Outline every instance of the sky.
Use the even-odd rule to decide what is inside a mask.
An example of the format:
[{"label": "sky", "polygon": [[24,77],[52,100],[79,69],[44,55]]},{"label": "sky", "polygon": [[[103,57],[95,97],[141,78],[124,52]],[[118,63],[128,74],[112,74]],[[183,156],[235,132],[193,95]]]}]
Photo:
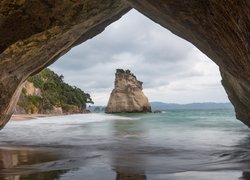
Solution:
[{"label": "sky", "polygon": [[148,98],[150,102],[158,101],[169,103],[178,103],[182,104],[196,102],[229,102],[227,96],[221,84],[221,79],[218,66],[194,46],[190,43],[172,33],[168,30],[155,23],[135,10],[131,10],[120,19],[109,26],[100,34],[76,47],[58,60],[49,68],[59,74],[64,76],[64,81],[71,85],[77,86],[86,92],[90,94],[96,105],[106,105],[111,92],[114,87],[115,69],[129,69],[136,75],[137,79],[143,82],[143,92]]}]

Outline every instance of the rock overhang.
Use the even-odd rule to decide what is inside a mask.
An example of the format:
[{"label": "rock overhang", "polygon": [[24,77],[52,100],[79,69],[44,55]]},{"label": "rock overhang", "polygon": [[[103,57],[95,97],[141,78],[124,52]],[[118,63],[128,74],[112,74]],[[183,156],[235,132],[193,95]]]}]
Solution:
[{"label": "rock overhang", "polygon": [[250,127],[250,50],[249,46],[250,42],[250,1],[246,0],[237,1],[233,0],[223,1],[218,0],[210,1],[199,1],[195,0],[185,1],[180,0],[170,1],[158,0],[160,1],[142,0],[87,0],[83,1],[65,0],[61,1],[57,0],[50,1],[40,0],[28,1],[24,0],[14,1],[3,0],[0,4],[0,76],[0,126],[2,127],[7,123],[10,118],[19,95],[22,84],[29,75],[38,72],[56,60],[76,45],[81,43],[103,31],[105,27],[119,18],[133,7],[157,23],[168,29],[177,35],[191,42],[210,58],[219,66],[222,77],[222,83],[227,93],[230,100],[235,107],[237,118]]}]

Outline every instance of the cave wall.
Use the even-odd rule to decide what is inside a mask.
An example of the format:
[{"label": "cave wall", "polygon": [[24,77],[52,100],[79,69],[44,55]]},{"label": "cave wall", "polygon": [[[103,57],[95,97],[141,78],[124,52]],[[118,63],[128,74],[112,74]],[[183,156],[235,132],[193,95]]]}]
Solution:
[{"label": "cave wall", "polygon": [[17,0],[13,1],[3,0],[0,3],[0,79],[0,128],[4,127],[10,118],[12,114],[22,88],[22,84],[30,75],[38,72],[52,63],[75,46],[98,34],[104,30],[104,28],[130,10],[130,7],[122,0],[37,0],[27,1],[29,0]]},{"label": "cave wall", "polygon": [[217,0],[191,0],[187,1],[181,0],[168,1],[162,0],[153,1],[149,0],[128,0],[129,4],[143,14],[171,31],[175,34],[187,40],[193,44],[211,59],[219,66],[222,77],[222,83],[227,93],[230,100],[235,107],[236,117],[248,126],[250,126],[250,0],[229,0],[225,1]]},{"label": "cave wall", "polygon": [[229,0],[225,1],[217,0],[173,0],[169,1],[161,0],[154,1],[150,0],[45,0],[15,0],[11,1],[7,0],[0,1],[0,110],[0,127],[2,128],[8,121],[12,114],[23,83],[29,75],[34,74],[38,72],[52,63],[72,48],[103,31],[105,27],[119,18],[133,7],[157,23],[168,29],[177,35],[191,42],[216,63],[220,68],[222,79],[222,83],[229,97],[235,108],[237,118],[250,127],[250,51],[249,47],[250,41],[250,0]]}]

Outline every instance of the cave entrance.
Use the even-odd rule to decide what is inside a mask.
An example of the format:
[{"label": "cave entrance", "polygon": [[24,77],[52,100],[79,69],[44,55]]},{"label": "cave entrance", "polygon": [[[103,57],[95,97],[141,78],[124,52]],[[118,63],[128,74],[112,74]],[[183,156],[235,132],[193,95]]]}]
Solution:
[{"label": "cave entrance", "polygon": [[[117,116],[112,120],[104,122],[103,126],[98,123],[88,123],[98,119],[94,117],[82,122],[78,114],[65,121],[55,121],[54,125],[46,121],[36,121],[30,124],[23,122],[17,127],[13,122],[1,137],[2,145],[7,144],[25,147],[43,147],[50,148],[48,154],[54,149],[56,154],[62,153],[62,163],[57,163],[57,157],[48,160],[56,159],[55,163],[46,165],[40,164],[44,173],[47,165],[48,173],[52,168],[65,171],[71,167],[70,178],[74,172],[91,169],[96,174],[105,177],[103,173],[107,170],[115,171],[116,179],[123,179],[132,176],[124,173],[123,167],[142,170],[133,174],[135,179],[146,179],[147,171],[156,167],[163,168],[155,170],[161,175],[173,173],[176,178],[175,168],[178,173],[189,167],[191,173],[211,170],[211,166],[218,167],[223,171],[228,170],[230,163],[237,170],[250,165],[233,162],[242,162],[242,159],[233,159],[235,152],[242,152],[247,155],[245,151],[248,146],[249,135],[246,130],[236,125],[226,125],[209,116],[210,124],[198,114],[199,123],[189,116],[190,124],[181,121],[187,117],[187,113],[182,116],[176,115],[177,119],[169,119],[169,126],[160,120],[156,123],[152,115],[162,115],[151,113],[146,121],[136,118],[132,121],[128,119],[124,121],[123,117],[117,121]],[[195,47],[152,22],[143,16],[132,10],[120,20],[111,25],[100,35],[75,48],[50,68],[59,74],[63,74],[66,82],[79,87],[91,94],[97,105],[106,105],[109,94],[113,86],[114,74],[116,68],[130,69],[138,78],[144,82],[144,91],[150,101],[159,101],[171,103],[184,103],[213,101],[218,102],[228,101],[225,93],[220,84],[220,75],[217,66]],[[225,32],[228,26],[223,26],[218,31],[224,32],[225,36],[214,43],[207,39],[213,37],[213,42],[217,36],[208,35],[205,41],[201,38],[196,41],[200,49],[210,48],[207,53],[212,57],[219,57],[214,59],[222,69],[228,54],[233,57],[227,61],[229,65],[221,71],[228,86],[229,92],[241,93],[233,95],[234,100],[240,108],[244,104],[243,115],[248,109],[248,88],[248,81],[242,77],[249,77],[247,72],[242,75],[240,69],[245,70],[243,60],[239,62],[239,66],[233,66],[238,59],[237,55],[227,53],[229,48],[223,47],[225,41],[230,42],[238,39],[228,38],[234,34],[227,35],[234,27]],[[55,60],[73,46],[85,40],[80,34],[73,37],[74,42],[67,42],[68,34],[73,35],[84,28],[73,26],[71,33],[67,31],[62,35],[65,39],[58,36],[56,41],[51,41],[46,49],[43,43],[33,49],[42,51],[31,54],[38,64],[29,63],[32,58],[20,58],[19,62],[27,59],[27,69],[31,71],[25,74],[34,73]],[[18,76],[14,76],[12,71],[3,72],[7,80],[2,86],[2,95],[8,94],[8,90],[14,90],[4,100],[1,117],[3,127],[9,119],[12,112],[11,106],[16,103],[13,99],[19,95],[13,88],[19,88]],[[221,7],[225,6],[223,13],[227,17],[227,8],[234,14],[233,8],[228,8],[225,4],[231,3],[220,4],[212,6],[200,6],[198,1],[189,2],[183,1],[184,6],[179,6],[175,9],[186,7],[195,12],[190,14],[200,19],[204,20],[204,14],[214,17],[221,12]],[[10,164],[8,158],[12,156],[3,151],[0,156],[7,157],[7,163],[3,163],[4,170]],[[217,23],[213,23],[216,18],[211,18],[207,26],[201,26],[202,30],[210,25],[217,29]],[[93,158],[93,164],[101,164],[102,171],[98,174],[91,161]],[[19,43],[16,53],[25,54],[22,49],[25,43]],[[73,11],[68,12],[74,17],[81,6],[74,6]],[[228,50],[223,53],[216,53],[216,43],[222,46],[220,50]],[[244,32],[236,33],[245,28],[237,25],[238,30],[235,34],[244,36]],[[39,170],[37,154],[33,154],[36,160],[35,169]],[[228,22],[232,19],[236,24],[244,22],[239,16],[237,23],[233,17]],[[191,36],[202,36],[201,32],[194,32]],[[49,51],[52,46],[60,48],[54,52]],[[241,43],[234,43],[241,45],[247,41],[240,36]],[[18,164],[15,152],[15,162],[9,169]],[[60,42],[62,47],[55,46],[53,42]],[[239,48],[237,51],[240,57],[244,55]],[[239,72],[239,77],[234,77],[233,72]],[[236,90],[230,89],[230,85],[236,85]],[[184,24],[187,19],[184,13],[184,21],[179,22]],[[12,82],[16,82],[13,86],[6,86]],[[171,5],[179,1],[169,1]],[[210,13],[209,8],[218,13]],[[22,150],[22,158],[27,153]],[[90,169],[85,169],[86,165],[91,165]],[[230,7],[239,7],[232,3]],[[47,57],[54,57],[42,62]],[[164,19],[164,14],[159,13],[161,17]],[[95,30],[100,31],[98,24]],[[108,164],[103,171],[103,165]],[[189,34],[192,29],[194,26],[189,28]],[[87,34],[93,29],[89,28]],[[150,11],[145,8],[145,13]],[[42,36],[41,40],[47,41]],[[36,55],[41,58],[36,60]],[[241,103],[241,99],[247,100]],[[87,172],[81,172],[84,176]],[[18,75],[22,74],[16,70]],[[115,138],[110,141],[110,137]],[[114,175],[114,171],[109,174]],[[186,177],[186,173],[181,177]],[[210,45],[206,46],[207,41]],[[26,79],[25,75],[21,78]],[[66,18],[67,22],[71,20]]]},{"label": "cave entrance", "polygon": [[144,92],[151,102],[156,102],[178,103],[182,104],[196,102],[228,102],[227,96],[220,82],[221,78],[217,65],[190,43],[171,33],[171,32],[157,24],[135,10],[131,10],[119,20],[107,27],[104,32],[90,40],[76,47],[62,57],[55,63],[50,68],[59,74],[63,74],[66,82],[76,86],[91,94],[96,105],[106,105],[113,86],[115,70],[119,68],[130,69],[143,83]]}]

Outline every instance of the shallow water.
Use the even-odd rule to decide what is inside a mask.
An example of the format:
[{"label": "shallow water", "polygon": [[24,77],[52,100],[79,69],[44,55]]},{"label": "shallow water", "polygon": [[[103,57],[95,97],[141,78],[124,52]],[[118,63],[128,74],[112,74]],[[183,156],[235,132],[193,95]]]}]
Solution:
[{"label": "shallow water", "polygon": [[184,179],[201,180],[221,179],[219,180],[250,179],[250,130],[236,119],[232,110],[179,110],[177,111],[169,111],[159,114],[124,114],[118,115],[96,114],[88,114],[52,117],[28,121],[15,122],[11,121],[0,133],[0,179],[24,179],[28,180],[41,179],[57,179],[64,180],[81,179],[94,180],[98,179],[107,180],[143,180],[147,179],[158,180],[180,180]]}]

